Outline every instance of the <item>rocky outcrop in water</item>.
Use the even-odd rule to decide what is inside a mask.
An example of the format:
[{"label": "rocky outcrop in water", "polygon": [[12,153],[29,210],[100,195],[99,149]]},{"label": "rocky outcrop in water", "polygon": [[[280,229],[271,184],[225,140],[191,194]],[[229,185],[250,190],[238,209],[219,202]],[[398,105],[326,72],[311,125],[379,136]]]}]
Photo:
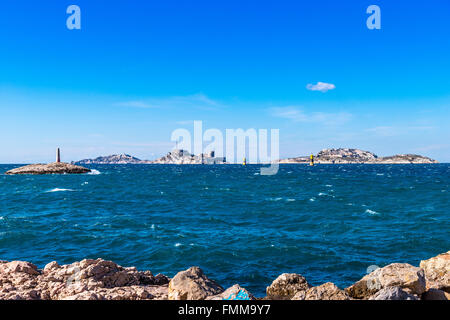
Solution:
[{"label": "rocky outcrop in water", "polygon": [[38,175],[51,174],[81,174],[90,172],[91,170],[83,167],[67,163],[61,162],[53,162],[55,163],[43,164],[33,164],[10,170],[6,172],[7,175],[28,174]]},{"label": "rocky outcrop in water", "polygon": [[[244,288],[235,285],[225,290],[217,283],[206,276],[200,268],[194,267],[180,272],[172,279],[160,274],[155,276],[149,271],[139,271],[133,267],[122,267],[111,261],[86,259],[79,262],[61,266],[56,262],[49,263],[41,270],[31,263],[22,261],[0,261],[0,300],[154,300],[254,300],[254,296]],[[450,291],[448,284],[450,269],[449,252],[421,262],[421,269],[408,264],[396,263],[375,270],[343,291],[332,283],[326,283],[312,288],[303,276],[296,274],[281,274],[267,289],[267,296],[263,299],[322,300],[444,300],[450,300]]]},{"label": "rocky outcrop in water", "polygon": [[[318,164],[425,164],[438,163],[437,161],[430,158],[419,155],[408,154],[404,155],[397,155],[385,157],[379,157],[371,152],[358,149],[338,148],[340,149],[325,149],[319,152],[314,158],[314,162]],[[284,159],[279,161],[279,163],[310,163],[310,157],[306,156]]]}]

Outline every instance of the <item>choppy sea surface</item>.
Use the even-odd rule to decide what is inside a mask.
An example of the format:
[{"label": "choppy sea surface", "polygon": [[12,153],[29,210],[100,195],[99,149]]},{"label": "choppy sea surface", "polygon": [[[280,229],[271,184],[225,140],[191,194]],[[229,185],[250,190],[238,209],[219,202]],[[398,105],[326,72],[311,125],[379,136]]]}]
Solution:
[{"label": "choppy sea surface", "polygon": [[[91,166],[95,174],[76,175],[14,176],[0,175],[0,260],[24,260],[32,262],[41,268],[50,261],[66,264],[86,258],[102,258],[112,260],[120,264],[171,276],[195,264],[204,269],[205,273],[225,287],[238,283],[258,296],[263,296],[267,285],[280,274],[286,272],[301,273],[313,286],[330,281],[343,288],[360,279],[371,265],[383,266],[395,262],[406,262],[417,266],[420,261],[450,250],[450,164],[431,165],[319,165],[312,167],[301,165],[281,165],[278,175],[264,176],[259,174],[260,166],[220,165],[213,166],[185,165],[105,165]],[[1,173],[17,166],[0,164]]]}]

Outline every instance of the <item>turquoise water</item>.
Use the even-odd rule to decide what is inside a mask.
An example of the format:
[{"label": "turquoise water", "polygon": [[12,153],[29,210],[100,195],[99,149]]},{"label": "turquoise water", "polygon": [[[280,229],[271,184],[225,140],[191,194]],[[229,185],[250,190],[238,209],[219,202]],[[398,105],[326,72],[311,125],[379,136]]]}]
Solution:
[{"label": "turquoise water", "polygon": [[[301,165],[282,165],[276,176],[259,176],[259,166],[220,165],[214,166],[129,165],[93,166],[98,174],[35,176],[0,176],[0,260],[28,260],[41,267],[54,259],[64,265],[87,257],[110,259],[124,266],[132,266],[170,276],[193,265],[201,266],[209,276],[225,287],[238,283],[260,297],[268,284],[284,271],[303,274],[311,284],[317,285],[330,280],[342,288],[361,278],[371,264],[381,266],[394,262],[406,262],[416,265],[423,259],[450,250],[450,164],[432,165],[320,165],[313,167]],[[1,165],[2,172],[17,166]]]}]

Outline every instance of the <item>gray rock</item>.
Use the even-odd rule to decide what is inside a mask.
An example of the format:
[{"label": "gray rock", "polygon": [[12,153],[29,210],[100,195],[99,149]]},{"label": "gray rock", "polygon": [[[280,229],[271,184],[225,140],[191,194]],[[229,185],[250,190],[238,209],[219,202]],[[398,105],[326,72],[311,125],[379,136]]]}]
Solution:
[{"label": "gray rock", "polygon": [[369,300],[419,300],[417,296],[410,294],[399,287],[387,287],[389,288],[384,288],[379,291],[374,295],[369,298]]}]

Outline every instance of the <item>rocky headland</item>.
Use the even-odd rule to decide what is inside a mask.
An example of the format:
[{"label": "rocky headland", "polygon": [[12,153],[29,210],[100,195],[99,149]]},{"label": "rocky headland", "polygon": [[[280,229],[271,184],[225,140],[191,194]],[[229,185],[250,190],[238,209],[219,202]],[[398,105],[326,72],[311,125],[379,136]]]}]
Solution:
[{"label": "rocky headland", "polygon": [[[318,164],[427,164],[438,163],[437,161],[424,156],[411,154],[398,155],[383,157],[379,157],[375,154],[371,152],[358,149],[340,148],[336,149],[324,149],[314,156],[314,162]],[[310,160],[310,156],[303,156],[299,157],[279,160],[279,163],[290,163],[309,164]]]},{"label": "rocky headland", "polygon": [[405,263],[394,263],[375,270],[347,288],[342,289],[330,282],[317,286],[311,286],[303,275],[293,273],[280,275],[266,288],[266,296],[257,298],[238,284],[226,289],[207,277],[199,267],[192,267],[175,275],[172,279],[162,274],[153,275],[150,271],[139,271],[133,267],[122,267],[113,262],[100,259],[93,260],[87,259],[67,265],[60,266],[57,262],[51,262],[41,269],[29,262],[19,261],[0,261],[0,300],[179,300],[253,300],[257,299],[274,300],[450,300],[450,251],[429,259],[421,262],[419,268]]},{"label": "rocky headland", "polygon": [[30,174],[34,175],[55,174],[81,174],[90,172],[91,170],[83,167],[67,163],[61,162],[53,162],[55,163],[43,164],[33,164],[14,169],[10,170],[6,172],[7,175]]}]

